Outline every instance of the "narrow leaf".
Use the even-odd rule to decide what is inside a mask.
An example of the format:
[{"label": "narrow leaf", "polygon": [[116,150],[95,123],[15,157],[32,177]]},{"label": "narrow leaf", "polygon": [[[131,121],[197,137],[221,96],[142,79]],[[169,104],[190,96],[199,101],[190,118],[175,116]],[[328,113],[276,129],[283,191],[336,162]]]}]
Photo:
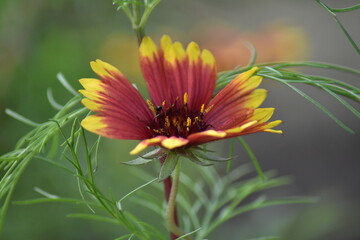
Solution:
[{"label": "narrow leaf", "polygon": [[49,102],[51,106],[57,110],[59,110],[63,108],[63,106],[57,103],[54,98],[53,95],[51,88],[48,88],[47,91],[47,97]]},{"label": "narrow leaf", "polygon": [[260,178],[261,178],[264,182],[265,178],[264,174],[257,159],[255,155],[247,143],[242,137],[238,137],[238,139],[245,149],[251,160]]},{"label": "narrow leaf", "polygon": [[6,114],[15,119],[23,123],[33,127],[37,127],[41,125],[38,123],[36,123],[29,119],[21,115],[10,109],[6,109],[5,112]]},{"label": "narrow leaf", "polygon": [[186,158],[194,163],[199,165],[202,166],[210,166],[214,164],[204,162],[200,160],[197,156],[192,153],[194,152],[188,151],[186,153]]},{"label": "narrow leaf", "polygon": [[143,188],[157,180],[157,178],[156,178],[154,179],[153,179],[146,183],[136,188],[127,194],[118,201],[118,202],[122,203],[121,202],[129,196],[136,192],[137,191]]},{"label": "narrow leaf", "polygon": [[87,214],[78,213],[76,214],[68,214],[67,217],[72,218],[80,218],[85,219],[98,221],[110,223],[114,224],[119,225],[119,222],[115,220],[110,218],[97,215]]},{"label": "narrow leaf", "polygon": [[134,166],[147,164],[148,163],[152,162],[155,159],[147,159],[140,157],[139,157],[135,159],[130,161],[122,162],[123,164],[128,165]]},{"label": "narrow leaf", "polygon": [[193,153],[198,157],[205,160],[214,161],[219,162],[228,161],[232,158],[227,158],[216,156],[211,156],[201,151],[199,151],[193,150]]},{"label": "narrow leaf", "polygon": [[64,88],[68,90],[68,91],[74,95],[78,95],[78,94],[65,78],[63,74],[62,73],[58,73],[57,76],[57,78],[61,84],[62,84]]}]

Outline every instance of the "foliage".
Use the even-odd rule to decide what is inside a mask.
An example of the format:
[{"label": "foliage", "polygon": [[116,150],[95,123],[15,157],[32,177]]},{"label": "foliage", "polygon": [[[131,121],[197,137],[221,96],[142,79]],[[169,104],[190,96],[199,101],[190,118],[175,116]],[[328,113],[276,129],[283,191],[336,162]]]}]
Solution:
[{"label": "foliage", "polygon": [[333,17],[335,21],[338,25],[351,44],[358,54],[360,54],[360,49],[359,47],[350,35],[339,19],[337,17],[336,13],[348,12],[353,11],[360,9],[360,4],[357,4],[353,6],[344,8],[331,8],[324,3],[324,2],[320,0],[316,0],[316,2],[326,10]]},{"label": "foliage", "polygon": [[[274,62],[270,63],[258,64],[260,69],[257,75],[262,76],[266,79],[268,79],[279,82],[287,86],[313,104],[321,110],[337,123],[341,127],[345,130],[351,133],[355,132],[347,126],[325,107],[298,88],[293,85],[296,84],[304,84],[321,89],[333,97],[353,113],[356,117],[360,118],[360,113],[345,100],[340,96],[345,97],[356,102],[360,102],[360,88],[351,85],[340,80],[339,80],[324,76],[310,75],[302,73],[289,69],[295,67],[309,67],[321,69],[330,69],[354,75],[360,78],[360,71],[342,66],[327,63],[317,62]],[[232,71],[224,72],[220,73],[217,82],[217,87],[222,87],[229,83],[232,79],[242,72],[250,69],[252,65],[245,67],[236,69]]]},{"label": "foliage", "polygon": [[[269,189],[286,185],[292,181],[287,177],[274,177],[274,172],[267,172],[265,175],[267,180],[263,181],[259,177],[245,178],[252,172],[251,168],[247,165],[233,169],[232,171],[221,177],[212,166],[202,167],[195,164],[197,172],[199,176],[194,180],[193,176],[187,175],[185,170],[181,175],[180,180],[181,184],[178,196],[178,204],[181,210],[185,213],[182,217],[182,222],[185,227],[185,232],[192,232],[194,240],[202,240],[206,238],[218,227],[230,219],[246,212],[270,206],[301,203],[310,203],[317,200],[313,198],[296,197],[272,200],[267,199],[264,195],[257,196],[256,193]],[[159,199],[154,198],[154,194],[150,194],[145,192],[137,192],[138,197],[133,200],[157,214],[161,213],[165,216],[165,210],[164,206]],[[149,174],[144,172],[136,175],[149,178]],[[157,185],[150,185],[155,189],[161,192],[161,186]],[[255,200],[247,201],[256,195]]]},{"label": "foliage", "polygon": [[[122,203],[129,200],[153,211],[161,216],[165,216],[165,202],[154,197],[153,191],[161,191],[160,184],[154,184],[170,175],[177,162],[182,160],[179,155],[173,156],[164,164],[157,178],[138,169],[134,175],[142,177],[145,183],[122,197],[107,196],[98,188],[94,179],[96,172],[97,160],[100,138],[90,145],[83,130],[80,126],[77,119],[87,113],[87,109],[79,106],[81,98],[60,73],[58,79],[67,90],[74,95],[64,106],[56,102],[50,89],[46,92],[50,105],[59,112],[50,119],[42,123],[36,123],[7,108],[6,113],[12,117],[34,128],[19,140],[13,151],[0,156],[0,168],[2,175],[0,182],[0,231],[4,221],[5,215],[10,204],[15,187],[22,174],[32,159],[36,158],[52,164],[76,177],[81,198],[61,197],[38,188],[35,190],[44,197],[36,199],[14,202],[18,204],[33,204],[49,202],[81,204],[87,206],[90,214],[77,213],[69,214],[68,217],[89,219],[119,225],[130,233],[116,239],[167,239],[167,233],[158,229],[136,217],[124,208]],[[187,157],[193,162],[202,165],[208,165],[206,161],[228,161],[228,173],[221,177],[211,165],[206,167],[195,165],[199,176],[196,177],[183,173],[180,179],[181,184],[178,202],[180,209],[184,212],[181,221],[187,234],[177,239],[182,239],[190,235],[197,240],[201,240],[207,237],[219,226],[234,217],[246,212],[265,207],[287,204],[314,202],[313,198],[293,198],[270,200],[263,196],[258,196],[258,192],[289,184],[291,179],[284,177],[275,177],[272,172],[263,172],[254,154],[243,138],[237,138],[248,154],[259,176],[246,178],[251,172],[249,165],[232,169],[234,146],[232,141],[229,159],[210,157],[196,149],[187,153]],[[360,114],[346,99],[356,103],[360,102],[360,88],[330,77],[306,74],[292,69],[296,67],[309,67],[317,69],[329,69],[360,77],[360,71],[343,66],[319,62],[270,62],[256,65],[260,67],[257,75],[284,84],[320,109],[346,131],[353,133],[352,129],[347,126],[325,107],[293,84],[303,84],[323,90],[359,118]],[[144,27],[150,15],[161,0],[134,1],[130,0],[114,0],[114,4],[127,15],[140,41],[144,33]],[[235,76],[253,67],[256,59],[256,51],[253,47],[253,54],[248,66],[220,73],[218,77],[217,88],[225,87]],[[360,5],[339,9],[331,8],[321,1],[315,0],[331,14],[356,51],[360,53],[358,46],[335,14],[359,9]],[[59,147],[59,134],[64,138],[64,156],[71,165],[71,169],[57,162],[53,158]],[[149,163],[161,156],[157,149],[125,164],[134,165]],[[65,135],[64,127],[72,122],[70,136]],[[256,238],[270,240],[279,239],[275,237]]]}]

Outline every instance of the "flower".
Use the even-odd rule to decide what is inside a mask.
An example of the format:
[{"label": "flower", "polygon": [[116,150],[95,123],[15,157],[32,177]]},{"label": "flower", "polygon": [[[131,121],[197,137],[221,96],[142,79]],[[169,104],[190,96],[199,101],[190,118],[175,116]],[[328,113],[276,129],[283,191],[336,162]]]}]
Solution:
[{"label": "flower", "polygon": [[150,37],[144,37],[139,48],[140,62],[143,74],[147,84],[151,99],[145,101],[138,91],[124,76],[120,71],[108,63],[98,60],[91,62],[92,69],[102,80],[90,78],[79,79],[84,89],[78,91],[86,97],[81,102],[89,109],[98,114],[91,115],[82,120],[81,125],[89,131],[105,137],[117,139],[132,139],[143,140],[129,153],[137,154],[150,146],[160,146],[165,149],[172,150],[186,149],[208,142],[259,132],[267,132],[282,133],[282,131],[271,129],[281,123],[280,120],[267,122],[273,114],[275,108],[258,108],[266,98],[267,91],[263,89],[256,89],[262,81],[262,77],[254,75],[259,68],[255,67],[239,75],[217,94],[213,98],[217,73],[215,60],[212,54],[207,49],[201,50],[195,42],[191,42],[185,50],[179,42],[173,43],[169,36],[165,35],[161,40],[161,47],[157,47]]}]

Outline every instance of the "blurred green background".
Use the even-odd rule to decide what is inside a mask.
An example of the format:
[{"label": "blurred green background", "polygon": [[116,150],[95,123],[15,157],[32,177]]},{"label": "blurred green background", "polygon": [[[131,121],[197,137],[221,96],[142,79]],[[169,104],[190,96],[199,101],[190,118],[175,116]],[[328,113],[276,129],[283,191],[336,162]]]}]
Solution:
[{"label": "blurred green background", "polygon": [[[359,121],[337,102],[319,90],[306,87],[302,88],[326,106],[357,132],[352,135],[344,131],[312,105],[285,86],[266,80],[262,86],[270,91],[264,106],[277,107],[275,118],[284,120],[283,128],[285,135],[257,134],[245,138],[253,149],[265,170],[276,169],[280,175],[294,176],[294,184],[269,193],[273,197],[300,195],[318,196],[322,199],[316,204],[267,208],[243,215],[221,227],[209,239],[219,239],[238,240],[253,238],[265,235],[278,236],[285,240],[360,240],[359,137]],[[10,151],[19,138],[31,129],[5,115],[4,108],[10,108],[37,122],[45,121],[57,112],[47,103],[46,90],[51,87],[58,103],[65,103],[71,96],[56,79],[56,73],[62,72],[75,89],[79,89],[78,79],[84,77],[94,77],[88,62],[98,58],[111,63],[117,67],[146,94],[146,92],[137,61],[137,46],[128,19],[112,5],[111,0],[94,1],[82,0],[0,0],[0,154]],[[215,53],[220,71],[246,64],[250,55],[243,42],[249,41],[258,49],[259,61],[301,60],[325,61],[359,69],[360,58],[330,16],[315,1],[277,0],[273,1],[229,0],[224,1],[208,0],[163,0],[150,18],[145,32],[156,39],[165,33],[184,43],[194,40]],[[33,240],[88,239],[95,240],[113,239],[123,234],[122,230],[110,225],[84,220],[65,218],[68,213],[89,211],[84,207],[60,204],[42,204],[27,206],[12,205],[9,209],[1,239],[8,240],[28,239]],[[105,193],[110,189],[120,197],[143,182],[120,162],[132,159],[128,152],[137,142],[104,140],[101,144],[101,153],[97,180]],[[26,170],[14,194],[14,200],[30,199],[39,196],[33,190],[36,186],[60,196],[79,196],[74,177],[43,162],[34,160]],[[344,13],[339,16],[355,40],[360,44],[360,16],[358,12]],[[360,79],[334,72],[308,70],[309,73],[324,74],[357,85]],[[328,1],[331,7],[344,7],[357,4],[357,0]],[[250,161],[238,144],[236,166]],[[149,213],[140,211],[137,215],[144,214],[144,218],[153,221]],[[224,155],[228,147],[226,142],[221,142]]]}]

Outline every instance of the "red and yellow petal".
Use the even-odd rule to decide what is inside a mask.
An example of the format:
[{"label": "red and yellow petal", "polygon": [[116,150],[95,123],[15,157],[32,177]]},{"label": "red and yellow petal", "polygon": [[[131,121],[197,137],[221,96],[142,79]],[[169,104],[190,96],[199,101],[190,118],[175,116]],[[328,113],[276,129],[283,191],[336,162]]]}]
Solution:
[{"label": "red and yellow petal", "polygon": [[167,137],[163,136],[158,136],[153,138],[152,138],[141,141],[130,153],[131,155],[135,155],[146,149],[147,147],[151,146],[155,146],[160,145],[161,141],[165,139]]},{"label": "red and yellow petal", "polygon": [[209,142],[226,138],[227,134],[225,131],[207,130],[206,131],[190,134],[187,138],[189,141],[189,146],[194,146]]},{"label": "red and yellow petal", "polygon": [[254,120],[255,120],[259,122],[259,123],[263,123],[269,120],[272,116],[275,110],[275,108],[259,108],[255,110],[251,118],[249,119]]},{"label": "red and yellow petal", "polygon": [[81,126],[87,130],[91,132],[95,133],[99,135],[107,137],[106,136],[105,132],[104,134],[104,129],[105,129],[107,125],[104,123],[103,118],[103,117],[96,115],[90,115],[81,121]]},{"label": "red and yellow petal", "polygon": [[144,38],[140,46],[139,53],[142,70],[145,79],[152,99],[155,105],[161,105],[164,100],[168,104],[172,104],[176,99],[182,106],[183,102],[182,98],[186,92],[189,95],[188,102],[189,109],[198,109],[203,104],[208,102],[211,98],[215,88],[216,78],[216,64],[213,55],[207,50],[201,51],[199,47],[196,43],[192,42],[186,47],[186,51],[179,41],[173,43],[170,37],[166,35],[161,38],[159,49],[149,37]]},{"label": "red and yellow petal", "polygon": [[172,136],[173,137],[160,136],[158,136],[153,138],[144,140],[139,143],[130,153],[130,154],[134,155],[139,153],[147,148],[147,147],[152,146],[160,146],[169,150],[172,150],[176,148],[182,147],[188,144],[189,140],[188,140],[184,138]]},{"label": "red and yellow petal", "polygon": [[[240,109],[249,109],[249,111],[252,111],[259,106],[260,106],[265,99],[268,91],[261,89],[256,89],[262,81],[262,77],[252,75],[259,69],[255,67],[243,73],[238,76],[232,81],[213,98],[208,105],[212,107],[207,113],[205,117],[205,121],[209,122],[215,128],[223,128],[220,123],[225,121],[221,120],[231,118],[231,116],[237,115]],[[245,114],[248,111],[244,111]]]},{"label": "red and yellow petal", "polygon": [[98,59],[96,60],[91,62],[90,64],[92,69],[99,77],[103,79],[108,78],[115,78],[115,80],[118,76],[123,77],[122,73],[116,68],[113,66],[109,64]]},{"label": "red and yellow petal", "polygon": [[161,142],[161,146],[165,148],[171,150],[179,147],[186,146],[184,145],[188,144],[189,140],[184,138],[172,136],[172,137],[167,138],[162,140]]},{"label": "red and yellow petal", "polygon": [[256,124],[257,123],[256,119],[255,121],[251,121],[243,124],[239,126],[229,129],[225,131],[228,135],[233,134],[239,134],[243,132],[250,127]]},{"label": "red and yellow petal", "polygon": [[263,124],[256,128],[256,130],[260,131],[276,133],[281,134],[283,133],[282,130],[279,130],[271,129],[281,124],[282,122],[281,120],[277,120],[275,121],[274,121]]},{"label": "red and yellow petal", "polygon": [[[158,49],[156,45],[150,37],[145,36],[142,41],[139,48],[139,53],[140,63],[143,75],[145,79],[151,98],[155,105],[160,106],[164,100],[168,101],[173,98],[170,89],[170,85],[167,78],[165,77],[165,73],[163,63],[163,54],[161,49]],[[164,36],[161,43],[164,48],[172,44],[171,40],[168,36],[166,37]]]},{"label": "red and yellow petal", "polygon": [[123,75],[121,72],[111,65],[100,60],[90,62],[93,69],[103,80],[89,78],[79,79],[84,89],[78,91],[88,98],[82,100],[84,106],[99,114],[90,116],[83,121],[84,128],[97,134],[111,138],[124,139],[145,139],[151,136],[147,128],[146,123],[148,120],[152,119],[153,115],[144,100],[139,93]]}]

